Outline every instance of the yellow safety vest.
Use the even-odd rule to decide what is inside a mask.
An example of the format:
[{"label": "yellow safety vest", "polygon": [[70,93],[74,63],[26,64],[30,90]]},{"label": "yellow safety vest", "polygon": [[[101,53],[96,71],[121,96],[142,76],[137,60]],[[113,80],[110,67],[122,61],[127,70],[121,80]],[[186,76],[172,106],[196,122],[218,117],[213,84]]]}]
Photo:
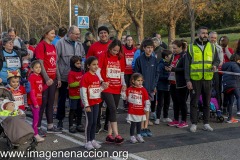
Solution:
[{"label": "yellow safety vest", "polygon": [[215,48],[214,45],[209,42],[205,45],[204,52],[202,52],[201,48],[197,45],[190,44],[188,48],[189,53],[192,58],[192,62],[190,66],[190,76],[192,80],[212,80],[213,76],[212,64],[213,62],[215,52]]}]

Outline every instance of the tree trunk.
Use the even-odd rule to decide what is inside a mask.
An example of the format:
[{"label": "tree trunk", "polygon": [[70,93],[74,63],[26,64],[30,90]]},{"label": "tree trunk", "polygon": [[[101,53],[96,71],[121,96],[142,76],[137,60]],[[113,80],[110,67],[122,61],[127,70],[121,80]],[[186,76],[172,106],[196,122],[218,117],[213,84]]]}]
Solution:
[{"label": "tree trunk", "polygon": [[120,30],[116,30],[117,34],[117,39],[121,40],[122,35],[124,30],[122,29],[118,29]]},{"label": "tree trunk", "polygon": [[168,46],[171,51],[172,47],[171,43],[175,40],[176,32],[176,22],[172,17],[170,20],[168,31]]},{"label": "tree trunk", "polygon": [[193,43],[195,39],[195,18],[194,11],[192,8],[190,16],[191,23],[190,21],[191,25],[190,23],[191,27],[191,43]]},{"label": "tree trunk", "polygon": [[135,24],[137,33],[138,43],[141,43],[142,42],[144,38],[144,34],[143,23],[139,23],[141,24]]}]

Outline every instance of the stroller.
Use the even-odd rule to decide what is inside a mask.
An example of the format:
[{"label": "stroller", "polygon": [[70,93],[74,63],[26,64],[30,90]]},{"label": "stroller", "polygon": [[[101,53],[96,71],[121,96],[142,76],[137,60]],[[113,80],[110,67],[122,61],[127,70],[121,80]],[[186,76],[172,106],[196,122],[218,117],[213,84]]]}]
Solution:
[{"label": "stroller", "polygon": [[[37,142],[35,138],[34,137],[34,132],[31,126],[25,121],[25,117],[21,115],[13,116],[11,116],[12,114],[9,116],[0,116],[0,138],[6,138],[8,147],[7,151],[11,151],[14,149],[18,149],[21,147],[19,146],[26,148],[26,151],[34,151],[36,150]],[[0,110],[3,111],[3,105],[7,102],[11,102],[15,101],[10,91],[7,90],[4,86],[0,86],[0,102],[1,106]]]},{"label": "stroller", "polygon": [[[210,118],[216,118],[217,122],[221,123],[224,122],[224,117],[222,116],[222,112],[220,107],[219,104],[219,100],[220,98],[218,97],[218,93],[216,89],[217,86],[214,84],[214,80],[212,83],[212,87],[210,103]],[[199,118],[197,119],[202,120],[203,120],[203,105],[202,94],[199,99],[198,105],[199,111],[198,115]]]}]

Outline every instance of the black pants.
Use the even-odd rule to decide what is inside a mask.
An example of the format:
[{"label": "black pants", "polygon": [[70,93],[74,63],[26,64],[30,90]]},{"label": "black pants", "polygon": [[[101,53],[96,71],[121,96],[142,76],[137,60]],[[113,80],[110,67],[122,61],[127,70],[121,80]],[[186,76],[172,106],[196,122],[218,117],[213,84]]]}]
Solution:
[{"label": "black pants", "polygon": [[[99,105],[99,110],[97,120],[97,125],[100,129],[101,127],[101,109],[103,106],[103,100]],[[109,110],[107,106],[105,114],[105,125],[108,125],[109,117]]]},{"label": "black pants", "polygon": [[213,96],[217,99],[219,106],[219,108],[222,109],[222,101],[221,90],[222,86],[221,88],[222,84],[222,76],[218,74],[220,73],[216,72],[214,73],[213,82],[213,86],[212,86],[213,88],[216,92],[216,96]]},{"label": "black pants", "polygon": [[231,120],[232,116],[232,110],[234,103],[234,92],[233,91],[230,93],[225,93],[224,96],[225,102],[224,100],[223,106],[227,108],[228,114],[229,112],[228,120]]},{"label": "black pants", "polygon": [[[132,74],[124,74],[124,77],[126,85],[127,88],[131,86],[131,82],[130,81]],[[123,102],[124,108],[128,108],[128,105],[126,100],[123,100]]]},{"label": "black pants", "polygon": [[46,116],[48,125],[53,123],[53,106],[55,97],[55,93],[57,86],[56,87],[57,83],[57,80],[54,80],[54,83],[45,90],[42,94],[42,105],[40,109],[39,116],[38,128],[39,127],[41,127],[41,123],[44,111],[45,111]]},{"label": "black pants", "polygon": [[156,96],[157,94],[154,95],[154,99],[155,100],[151,101],[151,112],[155,112],[156,104]]},{"label": "black pants", "polygon": [[99,110],[99,105],[97,104],[92,106],[91,107],[91,112],[86,112],[85,110],[86,120],[86,125],[85,130],[86,142],[91,141],[95,139],[96,126],[97,122],[97,117]]},{"label": "black pants", "polygon": [[157,118],[158,119],[160,119],[162,109],[163,107],[163,118],[168,118],[168,113],[170,102],[170,93],[171,92],[167,91],[158,90],[158,94],[157,92],[158,98],[157,113],[156,112]]},{"label": "black pants", "polygon": [[63,120],[65,116],[65,106],[66,108],[65,104],[68,92],[68,82],[63,82],[62,80],[61,84],[62,83],[61,87],[59,89],[58,104],[58,106],[56,118],[59,120]]},{"label": "black pants", "polygon": [[72,127],[74,123],[74,119],[76,119],[76,123],[77,127],[79,125],[81,125],[82,121],[82,108],[81,106],[80,99],[70,99],[70,105],[69,120],[69,128],[71,125]]},{"label": "black pants", "polygon": [[134,136],[134,131],[136,127],[137,131],[136,129],[138,135],[139,133],[140,135],[141,127],[141,122],[131,122],[130,131],[130,136]]},{"label": "black pants", "polygon": [[191,96],[190,105],[190,117],[192,124],[197,124],[198,120],[198,103],[200,95],[202,94],[203,104],[203,123],[206,124],[208,123],[209,117],[210,107],[211,89],[211,85],[212,81],[210,80],[202,80],[196,81],[192,80],[193,89],[191,90],[190,91],[190,98]]},{"label": "black pants", "polygon": [[120,98],[120,94],[113,94],[105,92],[103,92],[102,95],[103,100],[106,102],[107,106],[107,107],[109,110],[109,121],[111,122],[115,122],[117,121],[116,116],[116,112],[117,108]]}]

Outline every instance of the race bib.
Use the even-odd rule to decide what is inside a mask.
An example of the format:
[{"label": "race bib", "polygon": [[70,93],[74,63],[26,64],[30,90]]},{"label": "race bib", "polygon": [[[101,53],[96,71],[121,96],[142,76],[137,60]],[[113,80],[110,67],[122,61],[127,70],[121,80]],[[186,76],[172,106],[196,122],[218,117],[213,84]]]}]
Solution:
[{"label": "race bib", "polygon": [[90,97],[89,95],[90,98],[88,99],[96,99],[101,98],[101,89],[99,88],[89,88]]},{"label": "race bib", "polygon": [[114,78],[119,79],[121,75],[121,70],[116,68],[107,68],[107,77],[110,78]]},{"label": "race bib", "polygon": [[128,101],[133,104],[138,105],[142,105],[142,95],[134,94],[135,93],[130,93],[128,97]]},{"label": "race bib", "polygon": [[168,78],[168,80],[176,81],[175,74],[175,72],[170,72],[170,74]]},{"label": "race bib", "polygon": [[15,102],[14,100],[15,105],[15,109],[16,109],[20,108],[18,107],[24,105],[24,99],[23,95],[19,95],[21,96],[14,96]]},{"label": "race bib", "polygon": [[8,68],[21,68],[21,62],[19,57],[5,57],[6,63]]},{"label": "race bib", "polygon": [[126,58],[126,64],[127,66],[131,66],[132,64],[133,58]]}]

